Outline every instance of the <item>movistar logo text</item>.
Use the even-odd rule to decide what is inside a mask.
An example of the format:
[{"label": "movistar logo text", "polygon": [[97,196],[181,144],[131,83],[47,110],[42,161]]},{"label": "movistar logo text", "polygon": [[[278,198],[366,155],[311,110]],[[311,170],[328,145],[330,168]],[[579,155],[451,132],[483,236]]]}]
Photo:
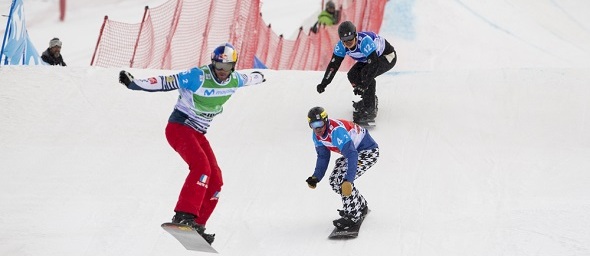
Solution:
[{"label": "movistar logo text", "polygon": [[232,95],[237,90],[234,88],[226,88],[228,89],[223,88],[223,89],[218,88],[216,89],[205,89],[203,92],[203,96],[225,96]]}]

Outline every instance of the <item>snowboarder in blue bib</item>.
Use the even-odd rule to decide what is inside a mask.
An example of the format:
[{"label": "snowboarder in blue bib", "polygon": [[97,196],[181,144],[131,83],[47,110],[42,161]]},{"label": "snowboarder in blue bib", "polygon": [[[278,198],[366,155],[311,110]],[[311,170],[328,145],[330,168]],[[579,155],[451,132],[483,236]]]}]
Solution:
[{"label": "snowboarder in blue bib", "polygon": [[349,82],[352,84],[354,95],[361,95],[361,101],[353,103],[354,110],[353,115],[353,121],[361,123],[374,120],[377,115],[378,104],[376,94],[376,77],[388,71],[394,67],[397,60],[396,52],[393,46],[384,38],[373,32],[357,32],[354,24],[348,20],[339,25],[338,32],[340,40],[335,46],[331,60],[327,67],[321,83],[317,85],[317,89],[318,93],[323,93],[328,84],[330,84],[341,64],[346,54],[356,61],[347,74]]}]

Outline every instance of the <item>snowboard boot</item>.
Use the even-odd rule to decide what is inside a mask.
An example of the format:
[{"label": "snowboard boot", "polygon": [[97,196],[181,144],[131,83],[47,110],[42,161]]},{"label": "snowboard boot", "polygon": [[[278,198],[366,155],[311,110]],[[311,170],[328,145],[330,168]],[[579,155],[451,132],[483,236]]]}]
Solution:
[{"label": "snowboard boot", "polygon": [[[366,206],[361,209],[361,218],[363,218],[368,214],[369,210],[368,206]],[[346,215],[345,211],[343,210],[337,210],[340,216],[342,217]]]},{"label": "snowboard boot", "polygon": [[361,111],[353,113],[353,121],[356,123],[371,122],[375,120],[377,114],[375,108],[365,108],[361,110]]},{"label": "snowboard boot", "polygon": [[356,123],[360,123],[364,121],[364,115],[360,112],[354,112],[353,115],[353,122]]},{"label": "snowboard boot", "polygon": [[354,111],[353,114],[353,122],[359,123],[368,122],[374,121],[377,115],[378,109],[378,98],[375,94],[375,105],[373,106],[365,106],[364,101],[363,99],[357,102],[353,102]]},{"label": "snowboard boot", "polygon": [[366,112],[366,108],[362,99],[360,101],[354,102],[353,100],[353,105],[354,109],[353,114],[353,121],[356,122],[360,122],[365,120]]},{"label": "snowboard boot", "polygon": [[338,219],[333,221],[334,226],[341,230],[347,230],[357,225],[358,223],[358,221],[354,221],[352,220],[352,216],[346,215],[345,215]]},{"label": "snowboard boot", "polygon": [[375,97],[375,111],[374,109],[375,115],[377,115],[378,109],[378,98],[376,94]]},{"label": "snowboard boot", "polygon": [[354,216],[347,214],[346,214],[344,210],[338,210],[339,214],[342,218],[333,221],[333,225],[339,229],[343,230],[347,230],[357,225],[362,220],[363,220],[368,213],[368,206],[366,206],[362,209],[361,210],[361,214],[360,218],[355,221]]},{"label": "snowboard boot", "polygon": [[354,112],[359,112],[359,110],[360,110],[364,107],[364,103],[362,99],[360,100],[355,102],[354,100],[352,105],[354,109]]},{"label": "snowboard boot", "polygon": [[368,213],[369,211],[369,209],[367,205],[365,205],[365,208],[364,206],[362,210],[361,208],[361,218],[363,218],[364,219]]},{"label": "snowboard boot", "polygon": [[373,120],[376,118],[378,110],[378,99],[377,95],[375,95],[374,104],[373,106],[365,106],[365,114],[367,119]]},{"label": "snowboard boot", "polygon": [[333,221],[333,225],[339,229],[342,230],[347,230],[357,225],[357,222],[354,222],[351,218],[351,217],[346,215],[338,219]]},{"label": "snowboard boot", "polygon": [[172,219],[172,223],[180,224],[189,226],[190,227],[198,233],[205,239],[207,243],[212,244],[215,238],[215,234],[208,234],[203,231],[205,231],[205,227],[196,223],[195,221],[195,217],[193,214],[182,212],[176,212],[175,216]]}]

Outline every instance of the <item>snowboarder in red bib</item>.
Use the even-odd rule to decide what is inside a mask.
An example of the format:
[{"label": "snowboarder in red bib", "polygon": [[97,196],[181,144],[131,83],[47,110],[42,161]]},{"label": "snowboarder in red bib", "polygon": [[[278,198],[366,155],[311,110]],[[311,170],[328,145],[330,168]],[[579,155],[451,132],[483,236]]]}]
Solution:
[{"label": "snowboarder in red bib", "polygon": [[313,131],[312,136],[317,154],[317,159],[314,173],[306,181],[310,188],[315,189],[318,182],[323,179],[329,164],[331,151],[343,155],[336,160],[334,168],[329,177],[329,183],[333,191],[341,196],[343,209],[339,211],[341,218],[333,221],[334,226],[340,229],[345,230],[355,226],[361,221],[368,212],[367,202],[353,183],[370,168],[374,165],[379,157],[379,147],[366,129],[351,121],[339,119],[329,119],[326,111],[321,107],[314,107],[308,111],[308,124]]}]

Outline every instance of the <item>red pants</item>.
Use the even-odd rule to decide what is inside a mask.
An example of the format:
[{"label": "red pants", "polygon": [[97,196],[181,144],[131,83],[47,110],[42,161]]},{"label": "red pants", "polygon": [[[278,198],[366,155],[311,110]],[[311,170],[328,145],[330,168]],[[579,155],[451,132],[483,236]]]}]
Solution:
[{"label": "red pants", "polygon": [[167,140],[171,146],[182,158],[189,165],[189,173],[186,179],[179,196],[175,211],[190,213],[196,216],[196,223],[204,226],[217,205],[219,193],[223,184],[222,175],[214,154],[207,139],[204,134],[200,133],[188,126],[178,123],[169,122],[165,131]]}]

